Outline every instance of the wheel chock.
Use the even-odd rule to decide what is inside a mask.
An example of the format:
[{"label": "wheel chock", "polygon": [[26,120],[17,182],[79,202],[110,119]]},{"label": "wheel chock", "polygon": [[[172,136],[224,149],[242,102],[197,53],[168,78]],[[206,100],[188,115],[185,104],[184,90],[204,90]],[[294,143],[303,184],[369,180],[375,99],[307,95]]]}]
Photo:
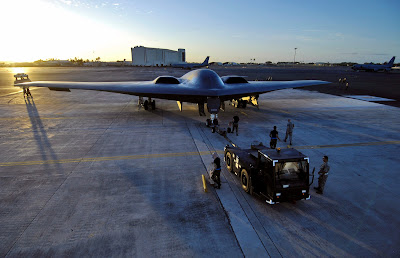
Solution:
[{"label": "wheel chock", "polygon": [[203,184],[204,192],[207,192],[207,188],[205,176],[203,175],[202,174],[202,178]]}]

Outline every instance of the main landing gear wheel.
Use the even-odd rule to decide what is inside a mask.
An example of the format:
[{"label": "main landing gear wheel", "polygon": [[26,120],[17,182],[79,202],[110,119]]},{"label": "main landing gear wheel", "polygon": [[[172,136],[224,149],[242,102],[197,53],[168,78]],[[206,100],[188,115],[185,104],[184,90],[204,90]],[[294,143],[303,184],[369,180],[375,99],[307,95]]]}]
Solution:
[{"label": "main landing gear wheel", "polygon": [[148,110],[149,106],[149,101],[147,100],[145,100],[143,106],[145,110]]},{"label": "main landing gear wheel", "polygon": [[225,156],[225,160],[227,168],[228,171],[232,173],[233,171],[233,161],[232,154],[229,152],[227,152]]},{"label": "main landing gear wheel", "polygon": [[246,108],[247,102],[244,100],[239,100],[238,103],[238,107],[241,108]]},{"label": "main landing gear wheel", "polygon": [[250,179],[247,171],[245,170],[247,169],[242,169],[240,175],[240,179],[242,187],[242,188],[245,192],[249,193],[250,189]]},{"label": "main landing gear wheel", "polygon": [[154,99],[151,103],[151,106],[152,110],[155,110],[156,106],[155,100]]}]

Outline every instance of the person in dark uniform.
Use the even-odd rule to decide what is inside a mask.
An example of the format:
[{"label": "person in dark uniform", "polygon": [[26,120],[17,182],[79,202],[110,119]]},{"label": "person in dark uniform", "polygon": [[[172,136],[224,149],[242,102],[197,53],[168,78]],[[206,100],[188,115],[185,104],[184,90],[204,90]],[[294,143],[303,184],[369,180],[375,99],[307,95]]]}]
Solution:
[{"label": "person in dark uniform", "polygon": [[27,98],[29,95],[32,99],[33,98],[29,89],[30,88],[26,88],[26,94]]},{"label": "person in dark uniform", "polygon": [[276,131],[276,126],[274,126],[274,130],[271,131],[269,135],[271,139],[270,144],[270,148],[275,149],[276,147],[277,142],[278,138],[280,140],[278,133],[277,129]]},{"label": "person in dark uniform", "polygon": [[323,158],[323,162],[325,162],[321,165],[320,170],[318,173],[320,175],[318,179],[318,187],[313,187],[318,191],[315,191],[319,194],[323,194],[324,188],[328,177],[328,173],[330,169],[330,167],[328,163],[328,156],[324,156]]},{"label": "person in dark uniform", "polygon": [[220,175],[221,171],[220,158],[218,157],[217,156],[214,160],[213,165],[214,163],[214,169],[212,173],[211,179],[217,184],[216,188],[219,189],[220,189],[221,185]]},{"label": "person in dark uniform", "polygon": [[238,137],[238,126],[239,118],[236,114],[233,118],[233,122],[232,126],[233,124],[232,128],[233,126],[232,133],[235,131],[236,128],[236,134]]}]

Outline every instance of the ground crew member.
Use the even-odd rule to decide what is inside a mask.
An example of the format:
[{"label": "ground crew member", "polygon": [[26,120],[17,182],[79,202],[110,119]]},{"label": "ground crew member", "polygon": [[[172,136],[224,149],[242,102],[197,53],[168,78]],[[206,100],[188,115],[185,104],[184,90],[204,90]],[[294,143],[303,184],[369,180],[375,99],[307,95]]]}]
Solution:
[{"label": "ground crew member", "polygon": [[323,158],[323,162],[325,162],[321,165],[320,170],[318,173],[320,175],[318,179],[318,187],[313,187],[318,191],[315,191],[319,194],[323,194],[323,193],[327,178],[328,178],[328,173],[330,169],[330,167],[328,163],[328,156],[324,156]]},{"label": "ground crew member", "polygon": [[239,117],[235,115],[233,118],[233,122],[232,125],[233,123],[232,134],[235,130],[236,128],[236,134],[238,137],[238,127]]},{"label": "ground crew member", "polygon": [[27,95],[26,90],[27,89],[23,88],[23,94],[25,99],[25,95]]},{"label": "ground crew member", "polygon": [[292,135],[294,127],[294,125],[289,118],[288,120],[286,132],[285,141],[284,139],[285,143],[288,137],[289,137],[290,145],[292,145]]},{"label": "ground crew member", "polygon": [[220,158],[218,157],[216,157],[213,162],[214,168],[212,172],[212,174],[211,179],[217,184],[216,188],[219,189],[220,189],[221,185],[220,175],[221,171]]},{"label": "ground crew member", "polygon": [[281,140],[278,135],[278,131],[276,130],[276,126],[274,126],[274,130],[270,132],[270,134],[269,135],[271,139],[270,143],[270,147],[271,149],[275,149],[276,148],[277,140],[277,139]]},{"label": "ground crew member", "polygon": [[26,88],[26,92],[27,98],[29,95],[32,99],[33,98],[29,89],[30,88]]}]

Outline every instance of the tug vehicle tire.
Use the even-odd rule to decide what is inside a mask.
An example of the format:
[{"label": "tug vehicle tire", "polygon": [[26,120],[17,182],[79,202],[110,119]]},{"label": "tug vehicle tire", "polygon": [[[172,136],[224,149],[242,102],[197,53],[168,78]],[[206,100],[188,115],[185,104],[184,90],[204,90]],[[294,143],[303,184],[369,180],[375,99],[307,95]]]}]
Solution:
[{"label": "tug vehicle tire", "polygon": [[242,187],[243,190],[248,193],[250,192],[251,183],[250,182],[250,178],[248,172],[247,173],[246,169],[242,169],[240,175],[240,179]]},{"label": "tug vehicle tire", "polygon": [[225,156],[225,159],[227,170],[232,173],[233,171],[233,161],[232,154],[228,151]]}]

